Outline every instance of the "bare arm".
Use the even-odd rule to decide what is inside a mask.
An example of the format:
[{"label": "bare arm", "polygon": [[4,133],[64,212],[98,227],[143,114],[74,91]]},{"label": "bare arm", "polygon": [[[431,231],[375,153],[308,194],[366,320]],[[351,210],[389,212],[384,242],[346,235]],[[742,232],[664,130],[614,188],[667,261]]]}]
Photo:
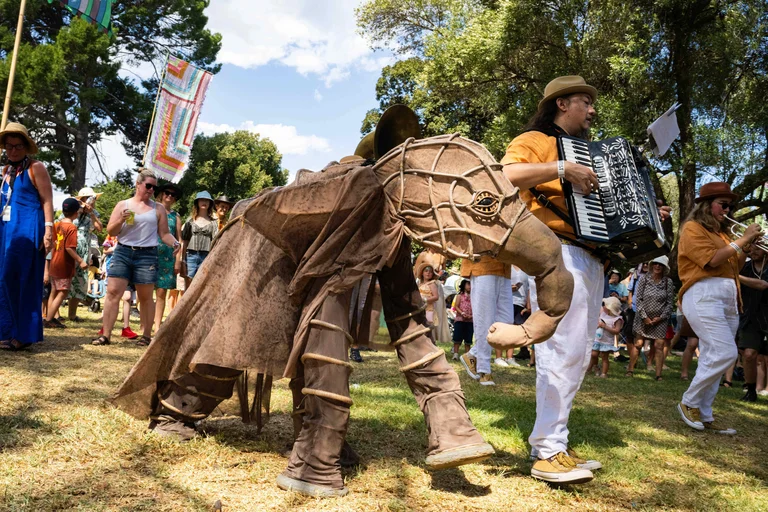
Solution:
[{"label": "bare arm", "polygon": [[613,328],[608,327],[604,322],[602,326],[604,330],[605,331],[612,335],[616,335],[621,332],[621,328],[623,324],[623,321],[624,320],[620,319],[615,323]]},{"label": "bare arm", "polygon": [[[733,242],[742,249],[757,238],[762,235],[761,227],[757,224],[749,225],[742,236]],[[731,245],[726,245],[716,251],[707,266],[714,268],[719,266],[726,262],[729,258],[733,256],[736,251]],[[739,257],[739,268],[742,267],[746,260],[746,254],[742,251]]]},{"label": "bare arm", "polygon": [[430,304],[431,303],[437,302],[439,298],[438,292],[436,284],[433,282],[431,283],[430,284],[430,291],[431,295],[427,300],[426,298],[426,303]]},{"label": "bare arm", "polygon": [[119,201],[115,206],[108,221],[107,230],[108,234],[112,236],[117,236],[120,232],[125,221],[129,217],[126,201]]},{"label": "bare arm", "polygon": [[67,246],[66,251],[73,259],[80,268],[87,268],[87,265],[85,261],[79,256],[74,248],[68,247]]},{"label": "bare arm", "polygon": [[[53,199],[53,194],[51,180],[46,168],[41,162],[35,161],[31,166],[29,171],[34,178],[34,182],[39,196],[44,215],[44,221],[47,223],[53,223],[54,218]],[[52,250],[52,242],[53,226],[45,226],[43,244],[46,254]]]},{"label": "bare arm", "polygon": [[158,232],[159,236],[165,245],[174,248],[175,254],[178,253],[179,243],[175,237],[169,232],[167,213],[163,205],[157,204],[156,213],[158,217]]},{"label": "bare arm", "polygon": [[768,282],[761,279],[753,278],[741,275],[739,277],[739,281],[744,285],[751,288],[763,291],[768,289]]},{"label": "bare arm", "polygon": [[[527,190],[540,184],[558,179],[557,161],[544,163],[532,163],[522,162],[504,165],[503,171],[508,180],[517,187]],[[585,166],[571,162],[564,161],[565,179],[584,190],[598,187],[597,175],[592,170]]]}]

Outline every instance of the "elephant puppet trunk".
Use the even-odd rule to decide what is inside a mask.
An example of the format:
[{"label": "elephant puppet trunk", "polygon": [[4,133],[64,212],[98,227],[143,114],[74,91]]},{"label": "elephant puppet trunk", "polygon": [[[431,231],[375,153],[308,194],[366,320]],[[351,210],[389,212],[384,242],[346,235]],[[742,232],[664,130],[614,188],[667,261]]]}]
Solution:
[{"label": "elephant puppet trunk", "polygon": [[497,257],[501,261],[517,266],[527,274],[535,277],[538,308],[522,325],[512,325],[500,323],[494,323],[489,330],[487,341],[494,349],[503,350],[527,346],[545,341],[553,335],[560,321],[569,309],[573,292],[573,277],[566,268],[562,256],[560,241],[548,227],[526,210],[519,219],[506,243],[501,249]]}]

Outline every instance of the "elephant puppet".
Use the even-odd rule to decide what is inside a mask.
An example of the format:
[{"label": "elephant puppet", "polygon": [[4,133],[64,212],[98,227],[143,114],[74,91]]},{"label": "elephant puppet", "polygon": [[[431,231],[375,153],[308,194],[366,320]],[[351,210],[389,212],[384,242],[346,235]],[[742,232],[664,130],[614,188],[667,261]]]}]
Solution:
[{"label": "elephant puppet", "polygon": [[[375,275],[379,283],[386,322],[403,373],[424,416],[429,434],[426,465],[430,469],[441,469],[479,461],[493,454],[470,420],[456,373],[432,340],[410,261],[410,238],[450,257],[476,258],[488,253],[536,277],[540,309],[524,325],[502,329],[505,337],[494,342],[505,346],[523,346],[547,340],[569,307],[573,283],[563,264],[558,239],[529,212],[488,151],[481,145],[454,135],[407,141],[382,156],[375,165],[359,157],[330,165],[321,172],[300,171],[294,184],[272,189],[236,206],[231,218],[187,291],[119,390],[114,403],[137,418],[151,417],[150,428],[184,437],[194,434],[194,422],[208,416],[221,401],[230,397],[238,380],[244,421],[255,415],[259,430],[268,411],[272,376],[291,378],[295,439],[287,468],[278,478],[278,486],[312,496],[346,495],[340,469],[350,409],[348,346],[357,339],[364,343],[367,338],[351,320],[352,289],[367,276]],[[249,410],[244,370],[258,372],[256,398]]]}]

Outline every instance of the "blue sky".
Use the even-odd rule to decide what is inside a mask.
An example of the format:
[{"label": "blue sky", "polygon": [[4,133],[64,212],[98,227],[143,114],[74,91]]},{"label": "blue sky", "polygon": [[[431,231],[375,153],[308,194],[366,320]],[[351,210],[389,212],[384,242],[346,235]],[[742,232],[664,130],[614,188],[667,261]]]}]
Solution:
[{"label": "blue sky", "polygon": [[[210,29],[222,34],[222,49],[218,57],[223,69],[211,81],[196,132],[209,134],[246,128],[272,140],[283,155],[283,166],[291,171],[291,177],[301,168],[319,170],[330,161],[352,153],[360,138],[360,127],[366,111],[376,107],[375,85],[383,66],[394,61],[390,53],[372,51],[369,44],[357,32],[353,10],[362,0],[213,0],[207,11]],[[98,144],[108,175],[134,163],[124,155],[117,135]],[[92,156],[87,177],[88,185],[104,180]],[[141,75],[154,71],[150,65],[126,71],[126,76]]]}]

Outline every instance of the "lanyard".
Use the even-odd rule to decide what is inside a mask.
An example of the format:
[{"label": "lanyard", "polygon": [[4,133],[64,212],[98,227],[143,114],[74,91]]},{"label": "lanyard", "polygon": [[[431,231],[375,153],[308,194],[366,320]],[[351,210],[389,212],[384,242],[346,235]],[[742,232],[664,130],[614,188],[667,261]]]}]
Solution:
[{"label": "lanyard", "polygon": [[0,190],[1,188],[1,184],[5,182],[6,175],[9,175],[8,190],[6,202],[0,214],[0,218],[5,215],[6,211],[10,206],[11,199],[16,178],[23,172],[29,168],[29,161],[28,157],[25,157],[14,170],[16,171],[11,173],[12,166],[8,165],[3,169],[2,176],[2,181],[0,181]]}]

